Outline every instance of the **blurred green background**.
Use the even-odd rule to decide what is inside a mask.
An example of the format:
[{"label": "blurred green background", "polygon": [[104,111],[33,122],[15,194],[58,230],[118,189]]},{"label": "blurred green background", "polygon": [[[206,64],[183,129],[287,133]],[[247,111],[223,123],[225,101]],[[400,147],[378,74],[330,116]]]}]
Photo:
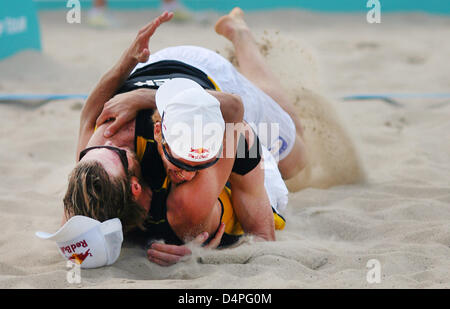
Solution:
[{"label": "blurred green background", "polygon": [[[188,8],[195,10],[205,10],[228,11],[234,7],[238,6],[245,10],[264,10],[282,8],[293,8],[322,11],[335,12],[344,12],[367,11],[367,4],[368,0],[182,0],[182,3]],[[378,0],[380,1],[383,12],[418,11],[440,14],[450,14],[450,0]],[[157,8],[160,4],[160,0],[108,0],[108,6],[113,9],[124,9]],[[67,0],[34,0],[38,9],[58,9],[65,8]],[[82,8],[88,8],[92,5],[92,0],[80,0]]]}]

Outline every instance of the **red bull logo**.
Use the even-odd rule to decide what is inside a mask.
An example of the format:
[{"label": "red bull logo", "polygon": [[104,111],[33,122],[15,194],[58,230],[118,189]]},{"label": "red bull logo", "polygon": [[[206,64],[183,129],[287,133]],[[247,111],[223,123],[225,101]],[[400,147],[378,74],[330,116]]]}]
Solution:
[{"label": "red bull logo", "polygon": [[191,148],[190,152],[188,155],[190,158],[195,159],[202,159],[207,158],[210,151],[208,150],[210,149],[202,148]]},{"label": "red bull logo", "polygon": [[60,247],[60,251],[61,250],[63,254],[70,253],[74,253],[76,249],[81,247],[86,248],[88,245],[86,241],[84,240],[78,242],[71,244],[70,244],[64,247]]},{"label": "red bull logo", "polygon": [[81,265],[88,256],[92,256],[93,255],[89,252],[90,250],[89,248],[86,252],[78,254],[74,253],[70,258],[69,256],[69,260],[79,265]]},{"label": "red bull logo", "polygon": [[209,149],[203,148],[191,148],[190,152],[192,153],[199,154],[205,154],[209,153]]},{"label": "red bull logo", "polygon": [[[88,246],[86,240],[81,240],[81,241],[61,247],[60,248],[60,249],[65,256],[71,261],[79,265],[81,265],[83,262],[88,256],[92,256],[89,249],[83,253],[78,254],[76,251],[77,248],[87,248]],[[68,255],[71,254],[70,256]]]}]

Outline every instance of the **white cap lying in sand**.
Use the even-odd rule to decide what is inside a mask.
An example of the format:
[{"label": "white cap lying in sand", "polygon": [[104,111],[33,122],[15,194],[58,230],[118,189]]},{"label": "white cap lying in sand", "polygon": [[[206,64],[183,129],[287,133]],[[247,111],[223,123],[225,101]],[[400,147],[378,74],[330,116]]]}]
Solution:
[{"label": "white cap lying in sand", "polygon": [[221,113],[219,101],[205,90],[197,83],[189,79],[183,78],[175,78],[166,82],[160,86],[156,93],[156,103],[158,111],[162,118],[161,124],[163,137],[169,146],[172,152],[184,159],[193,162],[204,162],[216,157],[220,150],[222,145],[225,127],[225,123]]},{"label": "white cap lying in sand", "polygon": [[71,261],[78,264],[83,268],[95,268],[113,264],[118,258],[120,254],[123,237],[121,221],[117,218],[111,219],[103,222],[84,216],[74,216],[67,221],[56,233],[52,234],[44,232],[35,232],[36,236],[42,239],[57,241],[56,243],[62,256]]}]

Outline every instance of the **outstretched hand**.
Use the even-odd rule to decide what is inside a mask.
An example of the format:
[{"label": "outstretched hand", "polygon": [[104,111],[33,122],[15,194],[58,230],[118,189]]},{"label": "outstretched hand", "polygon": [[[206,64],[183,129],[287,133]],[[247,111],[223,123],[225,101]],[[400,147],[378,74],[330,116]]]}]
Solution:
[{"label": "outstretched hand", "polygon": [[[143,94],[136,91],[131,91],[133,92],[116,95],[103,104],[103,109],[99,116],[97,117],[96,122],[97,127],[108,120],[114,119],[114,121],[105,132],[105,137],[110,137],[116,133],[123,125],[134,118],[139,110],[146,104],[151,104]],[[124,53],[121,58],[118,64],[127,64],[126,66],[130,71],[125,74],[125,79],[137,63],[144,63],[148,61],[150,55],[149,44],[150,38],[161,24],[171,20],[174,13],[164,12],[147,25],[140,29],[135,39],[130,46]],[[152,108],[155,106],[151,106],[147,108]],[[137,104],[129,104],[129,102]]]},{"label": "outstretched hand", "polygon": [[[147,252],[148,259],[153,262],[161,266],[169,266],[175,264],[180,261],[184,257],[192,254],[192,252],[187,245],[183,245],[179,246],[160,243],[153,243],[150,248]],[[206,245],[202,248],[216,249],[219,245],[222,237],[225,230],[225,225],[226,224],[222,223],[214,238]],[[208,238],[208,233],[204,232],[197,236],[191,243],[197,245],[202,245]]]},{"label": "outstretched hand", "polygon": [[160,16],[156,18],[151,22],[139,30],[137,36],[129,48],[126,52],[126,55],[130,57],[140,63],[143,63],[147,61],[150,55],[149,46],[149,41],[150,37],[154,34],[155,30],[163,23],[169,21],[173,16],[173,12],[163,12]]}]

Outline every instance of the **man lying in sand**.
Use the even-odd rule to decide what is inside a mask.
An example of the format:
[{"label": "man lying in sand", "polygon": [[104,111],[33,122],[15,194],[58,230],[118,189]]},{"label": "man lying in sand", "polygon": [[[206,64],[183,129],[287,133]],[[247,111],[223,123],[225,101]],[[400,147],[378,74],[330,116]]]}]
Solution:
[{"label": "man lying in sand", "polygon": [[[283,225],[284,221],[270,209],[264,189],[264,177],[261,169],[254,166],[240,174],[231,172],[235,164],[234,156],[200,162],[204,170],[198,171],[198,162],[194,163],[172,155],[168,144],[164,144],[160,115],[153,115],[154,129],[143,133],[153,135],[153,141],[145,141],[145,136],[139,136],[142,126],[149,125],[150,111],[136,112],[142,109],[155,109],[155,90],[162,79],[155,72],[165,71],[163,80],[178,77],[181,69],[184,75],[202,83],[203,87],[222,91],[210,91],[220,102],[222,110],[233,111],[232,117],[223,112],[227,122],[239,122],[239,97],[225,92],[240,92],[234,84],[228,82],[228,78],[236,77],[241,83],[245,109],[248,118],[256,117],[254,123],[261,123],[276,112],[282,117],[286,114],[276,103],[242,76],[224,59],[212,52],[194,47],[183,47],[167,49],[153,55],[148,62],[137,67],[133,74],[128,76],[138,62],[146,62],[149,52],[147,48],[149,38],[161,23],[170,20],[171,15],[165,13],[140,31],[136,40],[113,69],[105,75],[90,96],[82,112],[79,141],[77,152],[80,156],[80,161],[71,176],[71,183],[64,200],[66,217],[77,214],[87,215],[103,220],[116,216],[120,217],[127,228],[140,224],[142,215],[150,211],[150,219],[162,218],[167,219],[162,236],[182,243],[188,238],[192,238],[203,230],[215,236],[210,243],[215,247],[223,234],[233,236],[233,228],[239,225],[245,232],[264,230],[265,239],[274,239],[273,230],[274,220]],[[288,178],[305,165],[299,120],[293,122],[287,115],[280,123],[293,124],[290,130],[280,129],[280,140],[276,140],[280,157],[279,167],[284,177]],[[278,84],[270,82],[270,72],[257,61],[262,61],[255,43],[244,39],[244,48],[236,48],[236,54],[242,68],[241,61],[247,59],[256,63],[246,66],[250,76],[258,77],[261,85],[269,88]],[[242,10],[236,9],[216,23],[216,31],[230,39],[234,44],[243,45],[242,38],[251,35],[243,20]],[[185,246],[155,244],[148,253],[151,260],[162,265],[171,264],[187,253]],[[223,223],[224,199],[228,204],[239,224],[227,225],[227,232]],[[112,184],[100,190],[103,196],[98,195],[100,174]],[[271,94],[279,97],[289,112],[289,105],[276,88]],[[252,129],[247,136],[248,148],[252,148],[257,137],[251,136]],[[245,94],[254,96],[253,106],[246,103]],[[260,108],[266,102],[257,102],[256,98],[270,101],[268,109]],[[225,187],[227,180],[233,189],[231,196]],[[158,230],[158,225],[150,223],[148,230]],[[139,144],[153,151],[141,151]],[[162,64],[170,64],[176,67],[157,67]],[[216,73],[216,75],[203,73],[202,69]],[[266,116],[257,110],[271,111]],[[90,173],[99,177],[87,180]],[[98,119],[95,131],[95,122],[103,108],[103,112]],[[103,121],[113,119],[112,125]],[[168,189],[166,174],[171,183]],[[144,179],[152,185],[147,186]],[[153,75],[148,73],[154,68]],[[111,99],[118,90],[119,94]],[[283,132],[289,134],[283,138]],[[267,75],[260,75],[267,70]],[[84,194],[91,189],[91,194]]]}]

